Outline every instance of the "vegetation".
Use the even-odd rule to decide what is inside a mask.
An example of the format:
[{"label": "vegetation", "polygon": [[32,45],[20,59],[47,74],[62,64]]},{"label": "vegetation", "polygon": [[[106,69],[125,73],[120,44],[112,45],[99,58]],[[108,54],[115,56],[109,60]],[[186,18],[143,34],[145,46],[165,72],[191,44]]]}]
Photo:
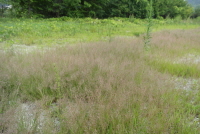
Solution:
[{"label": "vegetation", "polygon": [[[145,33],[147,20],[144,20],[132,18],[123,18],[101,19],[93,19],[89,18],[79,19],[74,19],[66,17],[60,17],[62,18],[40,19],[14,19],[0,18],[0,48],[7,48],[17,45],[26,45],[31,46],[36,45],[40,47],[46,46],[50,46],[70,44],[92,42],[102,40],[112,40],[116,36],[141,36]],[[177,18],[173,20],[172,19],[164,20],[152,20],[153,26],[151,30],[153,32],[158,31],[164,29],[182,29],[197,28],[199,25],[199,21],[193,20],[182,21]]]},{"label": "vegetation", "polygon": [[[88,17],[97,18],[120,17],[126,17],[133,16],[137,18],[146,18],[147,14],[149,0],[93,0],[41,0],[2,0],[6,3],[10,3],[14,6],[10,11],[12,16],[19,17],[30,17],[28,18],[34,17],[38,18],[43,17],[45,18],[66,16],[75,18]],[[193,8],[184,0],[153,0],[153,18],[165,18],[169,17],[173,18],[177,16],[181,16],[182,18],[186,18],[190,16],[193,10]]]},{"label": "vegetation", "polygon": [[6,10],[2,14],[0,21],[0,115],[0,132],[8,134],[18,133],[21,134],[60,134],[67,133],[71,134],[84,133],[88,134],[93,133],[99,134],[128,133],[166,133],[189,134],[196,134],[200,132],[200,63],[200,48],[199,44],[200,40],[200,19],[188,19],[194,9],[183,0],[84,0],[0,0],[1,3],[12,4],[13,8]]},{"label": "vegetation", "polygon": [[196,7],[193,14],[192,15],[193,19],[194,18],[200,17],[200,5]]},{"label": "vegetation", "polygon": [[[199,20],[178,20],[180,18],[163,20],[151,20],[153,25],[152,31],[158,31],[151,34],[151,49],[148,51],[144,51],[143,44],[143,38],[148,20],[143,20],[132,18],[92,19],[90,18],[78,19],[74,19],[66,17],[61,18],[41,19],[13,19],[1,18],[0,25],[1,31],[0,70],[1,70],[0,77],[0,130],[4,133],[18,133],[22,134],[31,133],[42,133],[46,134],[53,133],[123,133],[189,133],[194,134],[199,132],[200,85],[199,76],[200,72],[199,59],[200,55]],[[184,58],[189,54],[194,56],[189,62]],[[180,29],[178,30],[165,30],[167,29]]]},{"label": "vegetation", "polygon": [[146,50],[150,49],[150,44],[151,32],[152,24],[153,10],[153,5],[152,0],[149,2],[148,10],[146,11],[148,11],[147,16],[147,22],[148,22],[147,26],[146,35],[144,37],[144,47]]}]

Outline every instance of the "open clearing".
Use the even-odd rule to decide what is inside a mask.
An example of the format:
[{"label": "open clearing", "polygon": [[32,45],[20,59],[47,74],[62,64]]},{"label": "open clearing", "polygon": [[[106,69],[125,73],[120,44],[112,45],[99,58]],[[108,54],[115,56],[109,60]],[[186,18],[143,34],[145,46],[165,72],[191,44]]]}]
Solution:
[{"label": "open clearing", "polygon": [[[56,32],[43,38],[37,38],[39,33],[34,34],[32,30],[27,31],[27,37],[22,29],[22,35],[17,32],[11,36],[2,36],[0,56],[0,110],[1,114],[0,119],[0,129],[3,134],[18,133],[22,134],[33,133],[39,133],[43,134],[56,133],[75,133],[104,133],[108,134],[119,133],[161,133],[196,134],[200,132],[200,50],[200,31],[197,24],[188,24],[184,23],[179,25],[180,29],[174,30],[161,30],[165,28],[159,28],[152,35],[150,51],[144,51],[144,44],[142,32],[135,31],[133,39],[130,35],[123,34],[117,34],[120,30],[101,37],[101,38],[108,37],[108,39],[99,41],[91,40],[87,38],[85,42],[76,42],[76,45],[56,44],[54,47],[42,44],[44,40],[55,39],[52,43],[58,42],[58,38],[62,39],[59,32],[56,37]],[[89,33],[79,33],[80,34],[89,36]],[[29,40],[29,34],[34,36]],[[91,25],[84,24],[87,28]],[[73,39],[78,33],[73,34]],[[41,39],[41,44],[36,45]],[[37,41],[32,43],[30,40]],[[16,47],[14,44],[21,45]],[[159,27],[160,24],[154,27]]]}]

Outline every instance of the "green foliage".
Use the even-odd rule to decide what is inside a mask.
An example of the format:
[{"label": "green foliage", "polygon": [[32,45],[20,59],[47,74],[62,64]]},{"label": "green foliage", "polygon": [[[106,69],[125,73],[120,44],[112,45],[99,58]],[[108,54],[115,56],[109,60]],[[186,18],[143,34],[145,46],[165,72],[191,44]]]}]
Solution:
[{"label": "green foliage", "polygon": [[147,27],[146,34],[144,38],[144,46],[146,50],[150,49],[150,44],[151,34],[152,20],[153,12],[153,8],[152,4],[153,6],[152,0],[150,0],[147,11],[148,11],[147,18],[147,23],[148,21]]},{"label": "green foliage", "polygon": [[[62,16],[75,17],[90,17],[96,18],[119,17],[128,17],[133,15],[134,17],[139,18],[146,18],[147,14],[147,9],[149,0],[12,0],[14,9],[16,13],[16,16],[21,17],[31,17],[34,15],[46,17],[58,17]],[[179,15],[183,17],[181,18],[187,18],[192,12],[192,8],[188,5],[186,1],[182,0],[153,0],[154,17],[156,18],[161,16],[161,17],[165,18],[168,16],[172,18],[177,16]]]},{"label": "green foliage", "polygon": [[[22,44],[30,46],[36,44],[39,46],[49,46],[57,44],[58,45],[62,45],[67,43],[74,44],[74,43],[87,42],[102,40],[106,41],[110,40],[114,37],[119,35],[122,36],[140,36],[146,32],[146,27],[147,20],[138,19],[134,18],[120,18],[118,17],[107,19],[78,18],[74,19],[69,17],[59,17],[61,18],[41,19],[16,19],[0,18],[0,47],[3,48],[12,46],[14,44]],[[196,20],[191,20],[191,22],[187,22],[179,20],[179,21],[173,19],[163,20],[158,20],[152,19],[152,24],[155,26],[149,30],[153,32],[168,28],[169,29],[183,29],[194,28],[199,27],[199,23],[196,23]]]},{"label": "green foliage", "polygon": [[0,17],[4,17],[6,13],[8,10],[5,6],[8,6],[10,4],[10,0],[0,0]]},{"label": "green foliage", "polygon": [[192,16],[194,18],[200,17],[200,5],[196,7]]},{"label": "green foliage", "polygon": [[192,12],[192,8],[186,1],[182,0],[152,0],[155,2],[153,3],[155,16],[157,19],[157,17],[162,16],[163,18],[167,18],[168,17],[173,18],[177,16],[182,16],[182,18],[186,18],[190,16]]},{"label": "green foliage", "polygon": [[200,76],[200,71],[198,67],[196,66],[198,65],[189,65],[174,63],[175,64],[165,61],[154,61],[150,64],[161,72],[166,73],[171,73],[169,74],[174,75],[180,77],[195,77],[199,78]]},{"label": "green foliage", "polygon": [[13,0],[0,0],[0,5],[3,4],[11,4],[9,3]]},{"label": "green foliage", "polygon": [[79,4],[80,0],[44,0],[16,0],[12,2],[14,3],[13,4],[14,8],[17,12],[16,12],[19,17],[24,17],[24,16],[28,17],[32,17],[32,14],[37,14],[41,15],[45,17],[57,17],[66,15],[67,16],[72,16],[73,14],[74,18],[76,14],[75,10],[76,11],[78,7],[76,6]]}]

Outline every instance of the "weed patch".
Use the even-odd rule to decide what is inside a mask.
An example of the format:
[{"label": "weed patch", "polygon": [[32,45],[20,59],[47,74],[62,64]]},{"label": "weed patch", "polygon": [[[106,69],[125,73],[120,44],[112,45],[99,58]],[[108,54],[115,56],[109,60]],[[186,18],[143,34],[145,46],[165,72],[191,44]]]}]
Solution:
[{"label": "weed patch", "polygon": [[[199,127],[199,81],[192,81],[191,90],[184,90],[184,84],[178,87],[177,84],[181,83],[172,79],[172,74],[179,79],[182,78],[186,80],[199,78],[199,64],[176,63],[177,59],[184,55],[190,50],[199,50],[199,36],[196,34],[200,29],[184,30],[164,31],[152,34],[152,46],[150,51],[144,51],[142,36],[135,38],[116,37],[109,41],[105,41],[89,43],[83,43],[72,46],[66,45],[43,50],[39,49],[25,53],[13,51],[0,51],[0,90],[0,126],[1,132],[10,133],[74,133],[177,133],[199,133]],[[86,24],[84,19],[78,19],[75,23],[83,23],[82,28],[90,31],[97,32],[91,27],[100,24],[105,25],[109,22],[116,26],[116,23],[126,27],[117,17],[113,20],[95,20],[88,18]],[[63,31],[56,25],[52,25],[59,23],[65,25],[75,25],[69,24],[65,21],[56,22],[57,19],[49,20],[32,20],[39,26],[46,21],[49,23],[46,28],[51,24],[52,32],[56,31],[60,39],[60,33],[57,31]],[[70,36],[75,37],[78,33],[76,28]],[[44,40],[50,38],[47,34]],[[24,31],[29,32],[26,27]],[[54,40],[52,33],[49,33]],[[29,30],[34,34],[34,30]],[[110,35],[114,32],[111,30]],[[190,46],[185,45],[190,43]]]},{"label": "weed patch", "polygon": [[[130,18],[120,18],[102,19],[104,20],[98,19],[93,19],[89,18],[81,19],[74,19],[70,18],[64,19],[55,18],[49,19],[12,19],[0,18],[0,47],[3,48],[14,45],[12,44],[25,45],[50,46],[59,45],[74,44],[78,43],[93,42],[102,40],[111,41],[112,37],[119,36],[139,36],[145,34],[146,20],[135,19],[133,20]],[[199,27],[195,20],[175,22],[174,20],[153,20],[152,18],[151,23],[155,26],[152,29],[153,32],[162,30],[163,29],[184,29],[195,28]]]}]

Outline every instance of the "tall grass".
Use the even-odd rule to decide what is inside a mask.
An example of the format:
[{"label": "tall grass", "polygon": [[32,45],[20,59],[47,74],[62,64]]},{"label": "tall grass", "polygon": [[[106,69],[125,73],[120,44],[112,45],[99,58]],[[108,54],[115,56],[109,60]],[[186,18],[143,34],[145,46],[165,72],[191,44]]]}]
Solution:
[{"label": "tall grass", "polygon": [[[74,46],[68,46],[56,47],[53,49],[36,51],[26,54],[22,53],[0,52],[0,71],[0,84],[1,92],[0,97],[1,125],[1,131],[5,133],[89,133],[166,133],[195,134],[199,132],[198,121],[193,120],[199,117],[199,89],[193,89],[193,91],[186,91],[176,87],[176,83],[171,80],[173,74],[169,72],[164,73],[155,67],[161,67],[162,62],[160,60],[173,60],[178,54],[180,58],[183,52],[190,52],[184,44],[190,42],[191,50],[199,48],[199,34],[194,34],[199,32],[199,29],[187,31],[185,29],[184,32],[180,30],[155,33],[152,43],[152,53],[144,53],[142,37],[134,39],[119,37],[112,40],[110,42],[84,43]],[[156,63],[148,64],[155,59],[161,59]],[[164,41],[169,38],[173,39],[169,42]],[[189,77],[195,77],[196,75],[192,73]],[[167,63],[164,67],[169,68]],[[184,38],[187,34],[189,38]]]}]

